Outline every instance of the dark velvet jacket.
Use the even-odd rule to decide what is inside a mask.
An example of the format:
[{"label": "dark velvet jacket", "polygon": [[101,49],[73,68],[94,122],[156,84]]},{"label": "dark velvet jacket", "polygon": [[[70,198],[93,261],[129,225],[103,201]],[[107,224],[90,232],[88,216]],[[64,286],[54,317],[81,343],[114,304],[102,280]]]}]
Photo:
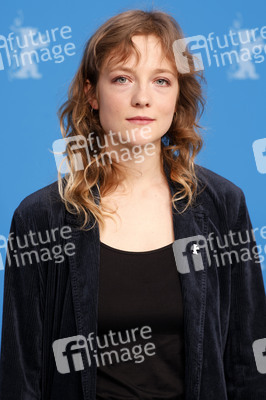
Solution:
[{"label": "dark velvet jacket", "polygon": [[[57,234],[55,244],[64,246],[69,242],[74,243],[75,251],[58,264],[53,260],[33,262],[17,267],[14,255],[24,251],[13,242],[13,258],[5,268],[4,298],[0,370],[0,400],[96,400],[96,389],[97,367],[94,362],[83,370],[62,374],[57,371],[52,345],[55,340],[80,335],[87,337],[90,332],[97,332],[98,285],[100,245],[98,223],[90,231],[80,231],[78,218],[66,211],[55,182],[25,198],[14,212],[10,231],[20,238],[25,234],[66,226],[71,227],[71,239],[66,239]],[[266,313],[265,292],[260,264],[251,259],[239,262],[227,260],[224,265],[217,267],[211,252],[211,266],[207,261],[207,256],[203,257],[204,269],[196,270],[190,256],[190,273],[180,273],[184,310],[185,363],[185,380],[186,400],[266,400],[266,375],[258,372],[252,348],[253,341],[266,337]],[[224,234],[252,229],[244,195],[241,189],[229,181],[205,168],[195,165],[202,190],[195,204],[182,214],[172,210],[175,240],[200,235],[206,238],[211,231],[222,240]],[[179,186],[170,181],[168,170],[165,170],[172,196]],[[177,203],[180,211],[185,204],[185,199]],[[244,245],[250,252],[255,242]],[[55,246],[54,241],[44,246]]]}]

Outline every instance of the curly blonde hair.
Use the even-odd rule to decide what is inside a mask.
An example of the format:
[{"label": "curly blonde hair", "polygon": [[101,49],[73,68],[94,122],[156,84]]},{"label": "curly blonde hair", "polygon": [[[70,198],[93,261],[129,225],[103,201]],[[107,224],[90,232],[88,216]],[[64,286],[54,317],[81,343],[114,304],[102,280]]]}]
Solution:
[{"label": "curly blonde hair", "polygon": [[[138,60],[139,54],[132,40],[133,35],[155,35],[160,41],[165,55],[176,67],[172,44],[178,39],[184,38],[184,34],[175,19],[166,13],[156,10],[151,11],[131,10],[119,14],[106,21],[92,36],[86,44],[81,62],[68,91],[68,99],[59,109],[58,113],[62,135],[66,138],[81,135],[86,141],[90,132],[94,132],[102,143],[105,133],[101,126],[98,111],[92,113],[88,98],[97,96],[97,83],[102,66],[107,59],[111,62],[125,61],[134,51]],[[185,211],[193,202],[197,193],[198,182],[195,171],[194,159],[202,147],[203,141],[199,131],[202,127],[197,123],[203,112],[205,103],[200,82],[205,80],[201,72],[195,70],[192,56],[187,49],[184,54],[187,58],[190,71],[182,74],[177,71],[179,87],[179,95],[177,99],[176,108],[171,126],[161,140],[161,161],[167,165],[171,180],[180,184],[180,188],[173,196],[172,203],[177,211],[176,203],[181,199],[187,198],[186,207],[181,212]],[[119,183],[123,169],[117,162],[103,163],[101,158],[102,148],[97,148],[97,155],[93,154],[90,163],[85,149],[79,149],[79,154],[86,168],[76,171],[73,149],[67,144],[66,155],[69,165],[69,173],[63,177],[60,170],[58,176],[59,193],[68,211],[79,215],[83,220],[82,230],[86,227],[92,216],[100,225],[105,226],[103,217],[106,213],[100,204],[101,197],[115,190]],[[89,92],[85,93],[86,81],[90,82]],[[92,188],[98,188],[97,199]],[[110,216],[112,210],[107,211]]]}]

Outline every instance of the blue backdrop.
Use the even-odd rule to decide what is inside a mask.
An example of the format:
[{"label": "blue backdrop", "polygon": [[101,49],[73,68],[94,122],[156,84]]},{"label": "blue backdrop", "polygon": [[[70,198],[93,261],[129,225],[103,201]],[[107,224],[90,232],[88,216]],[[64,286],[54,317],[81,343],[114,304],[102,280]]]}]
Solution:
[{"label": "blue backdrop", "polygon": [[[7,237],[13,212],[23,198],[34,191],[56,180],[57,172],[54,157],[51,152],[53,141],[61,137],[56,111],[65,99],[68,86],[79,64],[84,44],[93,31],[109,17],[125,10],[134,8],[149,9],[153,7],[170,13],[177,19],[187,37],[201,35],[202,43],[208,43],[208,49],[201,50],[207,82],[207,107],[201,123],[206,129],[204,133],[205,145],[196,162],[225,177],[241,187],[245,194],[253,226],[260,228],[266,225],[266,209],[265,205],[266,183],[266,142],[265,111],[266,69],[266,35],[265,20],[266,4],[264,0],[253,2],[242,0],[215,2],[211,0],[171,1],[127,1],[123,0],[103,1],[47,1],[42,3],[25,0],[22,6],[20,1],[15,0],[10,4],[2,3],[0,15],[0,56],[1,118],[1,157],[0,238]],[[43,51],[43,58],[25,66],[19,56],[19,50],[14,46],[12,60],[8,59],[5,43],[14,44],[14,36],[20,36],[29,31],[41,33],[44,42],[46,30],[50,35],[50,42],[45,45],[49,50]],[[242,41],[247,44],[237,43],[236,37],[229,43],[230,47],[224,47],[231,31],[242,32]],[[4,270],[0,266],[0,314],[2,309]],[[257,242],[263,246],[266,254],[266,239],[256,234]],[[0,260],[1,266],[5,259],[5,251],[1,247]],[[266,261],[262,265],[264,279],[266,283]],[[257,143],[253,150],[253,142],[260,139],[265,140]],[[257,28],[254,36],[246,34]],[[223,53],[234,50],[230,60],[230,55]],[[213,37],[213,41],[206,39]]]}]

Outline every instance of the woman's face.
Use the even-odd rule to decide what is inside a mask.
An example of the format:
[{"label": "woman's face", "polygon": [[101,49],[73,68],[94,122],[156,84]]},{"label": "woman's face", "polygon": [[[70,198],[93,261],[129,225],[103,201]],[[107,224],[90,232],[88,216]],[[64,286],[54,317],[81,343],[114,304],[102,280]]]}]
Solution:
[{"label": "woman's face", "polygon": [[[158,144],[161,138],[168,130],[171,125],[176,104],[179,88],[176,69],[169,60],[165,58],[162,49],[161,44],[157,37],[153,35],[146,36],[142,35],[136,35],[132,39],[140,52],[140,59],[136,66],[136,57],[133,52],[127,62],[110,67],[107,59],[100,73],[97,88],[98,96],[98,100],[94,99],[91,103],[92,107],[99,110],[99,117],[102,126],[107,135],[111,131],[114,133],[120,132],[121,138],[128,138],[125,131],[129,131],[130,137],[135,137],[135,142],[132,138],[132,145],[141,145],[152,142]],[[145,120],[131,119],[137,117],[146,117],[152,120]],[[144,131],[149,133],[143,134]],[[143,132],[140,128],[144,128]]]}]

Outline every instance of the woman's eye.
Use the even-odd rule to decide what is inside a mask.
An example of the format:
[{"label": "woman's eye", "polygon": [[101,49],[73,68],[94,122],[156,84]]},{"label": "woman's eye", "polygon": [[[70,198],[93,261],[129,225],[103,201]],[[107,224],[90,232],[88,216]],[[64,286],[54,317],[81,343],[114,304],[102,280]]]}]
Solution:
[{"label": "woman's eye", "polygon": [[113,82],[124,83],[127,81],[127,78],[122,76],[120,77],[118,77],[113,80]]},{"label": "woman's eye", "polygon": [[167,80],[162,78],[158,79],[156,81],[157,83],[158,81],[160,86],[166,86],[164,85],[165,83],[167,87],[169,84],[170,86],[170,82]]},{"label": "woman's eye", "polygon": [[[114,78],[112,82],[121,84],[125,84],[128,80],[129,79],[123,76],[119,76],[115,78]],[[170,86],[170,81],[166,80],[168,79],[161,78],[154,81],[156,82],[160,85],[158,86]]]}]

